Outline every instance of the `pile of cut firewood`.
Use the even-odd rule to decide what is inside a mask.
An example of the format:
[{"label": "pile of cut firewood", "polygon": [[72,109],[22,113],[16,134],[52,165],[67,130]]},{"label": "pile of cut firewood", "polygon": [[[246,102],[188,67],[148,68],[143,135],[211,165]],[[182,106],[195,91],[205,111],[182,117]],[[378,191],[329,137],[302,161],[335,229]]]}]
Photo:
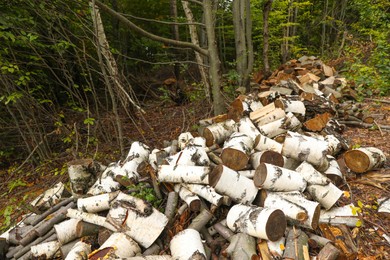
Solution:
[{"label": "pile of cut firewood", "polygon": [[[68,163],[70,191],[60,182],[30,203],[34,212],[25,216],[22,221],[2,235],[0,241],[0,255],[10,259],[228,259],[312,259],[336,259],[340,257],[356,259],[357,248],[350,229],[363,224],[356,206],[349,201],[349,191],[338,188],[345,187],[345,170],[361,173],[384,166],[386,158],[382,151],[373,147],[351,149],[341,134],[345,127],[338,120],[346,117],[347,103],[338,102],[345,96],[346,80],[337,76],[335,70],[311,56],[290,62],[278,70],[253,93],[241,95],[231,103],[228,113],[199,121],[199,133],[184,132],[160,149],[152,149],[140,142],[133,143],[126,159],[106,166],[90,159],[76,160]],[[155,194],[162,201],[160,210],[145,200],[132,196],[131,186],[141,182],[153,189]],[[390,215],[390,199],[384,197],[377,210]]]}]

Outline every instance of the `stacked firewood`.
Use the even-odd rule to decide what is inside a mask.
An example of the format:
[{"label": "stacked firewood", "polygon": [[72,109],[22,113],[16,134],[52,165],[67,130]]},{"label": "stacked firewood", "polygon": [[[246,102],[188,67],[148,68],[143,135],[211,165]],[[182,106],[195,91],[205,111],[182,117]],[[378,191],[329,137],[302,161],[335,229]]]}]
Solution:
[{"label": "stacked firewood", "polygon": [[[255,259],[260,256],[264,259],[282,258],[289,259],[336,259],[341,256],[347,259],[356,259],[357,249],[349,228],[364,224],[357,213],[356,206],[350,203],[347,191],[340,189],[346,181],[340,162],[354,172],[361,173],[383,166],[386,158],[382,151],[373,147],[350,149],[347,141],[342,136],[343,127],[338,120],[340,106],[337,88],[345,81],[335,76],[336,71],[316,59],[307,57],[298,61],[292,61],[282,70],[278,70],[268,81],[268,86],[246,96],[242,95],[231,103],[228,113],[199,121],[199,133],[182,133],[177,139],[166,143],[163,149],[152,149],[140,142],[133,143],[126,159],[106,166],[89,159],[72,161],[68,166],[70,191],[61,183],[48,190],[31,203],[35,213],[28,214],[20,223],[2,235],[0,252],[10,259],[151,259]],[[144,200],[130,195],[129,185],[145,182],[164,203],[164,214]],[[379,210],[385,214],[389,213],[389,200],[384,199]]]}]

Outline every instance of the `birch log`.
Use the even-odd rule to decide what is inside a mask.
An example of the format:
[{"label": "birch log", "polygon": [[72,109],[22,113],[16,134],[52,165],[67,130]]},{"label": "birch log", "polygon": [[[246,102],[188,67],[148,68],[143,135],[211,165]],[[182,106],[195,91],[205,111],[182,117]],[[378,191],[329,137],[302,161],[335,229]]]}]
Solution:
[{"label": "birch log", "polygon": [[381,198],[383,199],[378,199],[378,204],[379,202],[378,209],[378,213],[386,213],[390,214],[390,198]]},{"label": "birch log", "polygon": [[286,238],[283,235],[281,238],[275,241],[267,241],[267,245],[269,249],[269,251],[274,258],[279,259],[282,257],[284,251]]},{"label": "birch log", "polygon": [[52,242],[47,242],[32,246],[31,249],[32,256],[38,259],[49,259],[53,258],[56,253],[59,249],[60,247],[60,243],[57,241],[50,241]]},{"label": "birch log", "polygon": [[[103,256],[100,256],[99,252],[99,251],[103,251],[108,248],[113,248],[115,256],[121,258],[125,258],[132,257],[140,253],[141,253],[141,249],[137,243],[131,238],[125,234],[121,233],[115,232],[102,244],[98,250],[93,252],[90,256],[90,257],[96,254],[103,258],[108,256],[101,255]],[[113,255],[109,255],[110,258]]]},{"label": "birch log", "polygon": [[347,151],[344,155],[344,160],[348,168],[355,172],[359,173],[363,173],[373,169],[379,168],[383,166],[386,160],[386,156],[380,149],[373,147],[367,147],[363,148],[359,148]]},{"label": "birch log", "polygon": [[82,241],[80,241],[76,243],[69,252],[66,257],[65,260],[83,260],[88,259],[88,256],[91,252],[91,245],[88,244]]},{"label": "birch log", "polygon": [[210,171],[210,167],[199,166],[175,165],[160,165],[157,178],[161,182],[182,183],[205,184],[209,184],[208,176]]},{"label": "birch log", "polygon": [[327,157],[329,162],[329,166],[327,170],[323,173],[337,186],[341,185],[344,181],[344,177],[342,173],[338,163],[336,159],[332,156],[328,155]]},{"label": "birch log", "polygon": [[289,219],[293,220],[293,223],[297,223],[301,226],[315,230],[318,227],[320,215],[320,204],[306,199],[300,192],[268,192],[266,197],[264,201],[264,207],[274,208],[282,210]]},{"label": "birch log", "polygon": [[178,165],[199,166],[209,166],[210,164],[210,160],[204,148],[193,145],[187,145],[183,150],[177,153],[176,154],[166,158],[166,161],[171,165]]},{"label": "birch log", "polygon": [[330,183],[330,180],[325,176],[314,168],[311,164],[304,161],[294,170],[299,173],[305,180],[308,184],[309,185],[326,185]]},{"label": "birch log", "polygon": [[216,206],[220,206],[223,202],[224,197],[216,192],[215,189],[207,185],[208,186],[196,184],[184,184],[185,187],[190,191],[198,195],[211,203]]},{"label": "birch log", "polygon": [[319,222],[327,224],[336,225],[344,224],[350,227],[356,227],[356,225],[360,219],[359,216],[354,208],[355,207],[353,204],[349,204],[342,207],[334,207],[329,210],[321,210],[321,212]]},{"label": "birch log", "polygon": [[279,98],[280,99],[278,99],[274,101],[276,109],[277,108],[283,109],[286,112],[291,112],[295,114],[299,115],[303,117],[305,116],[306,109],[304,103],[301,101],[295,100],[291,100]]},{"label": "birch log", "polygon": [[174,188],[176,193],[178,193],[180,198],[187,204],[189,209],[194,212],[198,212],[200,210],[201,202],[198,196],[190,191],[186,188],[180,184],[176,184]]},{"label": "birch log", "polygon": [[148,203],[142,200],[121,192],[113,202],[107,217],[107,221],[112,224],[121,227],[126,235],[130,236],[132,238],[138,243],[145,248],[147,248],[154,242],[164,229],[168,221],[167,217],[165,215],[154,208]]},{"label": "birch log", "polygon": [[263,107],[257,109],[250,113],[250,116],[249,116],[252,121],[255,122],[260,118],[264,117],[265,116],[276,109],[274,102],[269,104]]},{"label": "birch log", "polygon": [[85,198],[79,198],[77,201],[77,206],[78,210],[87,212],[92,213],[96,213],[102,211],[107,210],[110,208],[110,204],[112,200],[114,200],[119,193],[119,191],[108,193],[89,197]]},{"label": "birch log", "polygon": [[302,161],[306,161],[310,163],[315,166],[317,170],[322,171],[326,170],[329,165],[326,155],[328,150],[328,144],[326,141],[322,141],[315,138],[302,135],[294,132],[288,131],[283,145],[282,155],[293,158]]},{"label": "birch log", "polygon": [[235,132],[225,141],[222,152],[220,156],[222,160],[224,165],[234,170],[240,170],[244,169],[247,165],[249,160],[249,156],[253,148],[254,140],[248,136],[241,133]]},{"label": "birch log", "polygon": [[235,130],[236,132],[236,124],[234,120],[230,119],[223,122],[217,123],[204,128],[203,132],[203,136],[206,140],[206,145],[209,147],[213,145],[214,144],[222,144]]},{"label": "birch log", "polygon": [[283,109],[277,108],[274,109],[274,110],[267,114],[259,118],[255,121],[255,123],[257,127],[261,127],[262,126],[283,118],[286,117],[286,113]]},{"label": "birch log", "polygon": [[272,138],[285,133],[289,130],[293,131],[301,127],[301,124],[299,120],[290,112],[285,116],[285,117],[269,123],[261,126],[259,129],[260,133],[270,138]]},{"label": "birch log", "polygon": [[56,184],[51,188],[47,190],[40,195],[35,198],[30,204],[40,210],[46,210],[59,203],[59,201],[65,197],[69,197],[70,195],[69,193],[62,182],[60,182]]},{"label": "birch log", "polygon": [[237,204],[230,208],[226,219],[228,227],[234,232],[241,232],[259,238],[275,241],[281,238],[285,232],[286,226],[286,221],[284,213],[280,210],[276,209],[264,208],[253,206],[248,206],[241,204]]},{"label": "birch log", "polygon": [[256,243],[255,238],[247,234],[243,233],[239,233],[237,234],[236,234],[231,237],[229,246],[226,248],[226,252],[230,257],[230,259],[237,260],[248,259],[252,259],[257,256],[256,249]]},{"label": "birch log", "polygon": [[115,227],[106,221],[106,217],[100,216],[96,214],[83,212],[73,209],[68,209],[67,212],[66,216],[70,218],[79,219],[80,219],[88,223],[89,223],[103,227],[107,228],[109,230],[114,231],[118,230]]},{"label": "birch log", "polygon": [[189,132],[184,132],[186,133],[181,133],[178,138],[178,148],[181,150],[183,150],[186,146],[189,141],[190,140],[194,138],[192,134]]},{"label": "birch log", "polygon": [[72,194],[76,197],[82,195],[86,194],[89,188],[93,185],[97,178],[97,176],[100,170],[100,165],[96,163],[91,159],[84,159],[80,160],[75,160],[68,163],[68,172]]},{"label": "birch log", "polygon": [[65,244],[77,238],[77,227],[81,221],[80,219],[72,219],[74,218],[67,220],[53,226],[57,235],[57,238],[61,245]]},{"label": "birch log", "polygon": [[255,186],[259,188],[263,188],[272,191],[299,191],[303,192],[305,189],[307,184],[303,177],[299,173],[283,168],[274,165],[263,163],[262,162],[256,170],[253,180]]},{"label": "birch log", "polygon": [[181,260],[196,259],[206,259],[206,253],[202,243],[201,238],[199,232],[193,229],[185,229],[174,236],[170,242],[170,249],[173,259]]},{"label": "birch log", "polygon": [[239,133],[242,133],[248,136],[254,140],[260,135],[260,133],[253,123],[249,118],[250,117],[244,117],[242,118],[241,118],[237,125],[237,129]]},{"label": "birch log", "polygon": [[303,231],[299,229],[294,228],[289,231],[289,232],[286,239],[286,247],[283,254],[283,259],[294,260],[303,260],[310,259],[308,248],[308,237]]},{"label": "birch log", "polygon": [[284,163],[283,168],[290,169],[288,170],[292,170],[296,171],[295,170],[301,163],[301,162],[293,158],[289,157],[283,156],[284,160]]},{"label": "birch log", "polygon": [[230,197],[233,201],[246,204],[247,203],[252,203],[258,193],[258,189],[254,185],[252,180],[241,175],[237,172],[223,165],[217,165],[209,175],[209,180],[210,186],[214,187],[217,192],[226,195]]},{"label": "birch log", "polygon": [[307,190],[313,198],[315,200],[319,202],[322,206],[324,208],[328,210],[329,209],[336,203],[343,194],[343,192],[332,183],[330,183],[326,185],[309,185],[307,186]]},{"label": "birch log", "polygon": [[261,152],[256,152],[251,154],[250,158],[250,162],[253,168],[254,169],[255,169],[260,166],[261,163],[266,163],[274,165],[281,167],[283,167],[284,163],[284,159],[282,155],[279,153],[272,151],[259,151]]},{"label": "birch log", "polygon": [[96,195],[115,191],[120,189],[120,184],[114,180],[115,176],[122,171],[121,167],[119,163],[112,163],[103,171],[102,176],[98,179],[96,181],[88,191],[87,194],[92,195]]},{"label": "birch log", "polygon": [[274,140],[263,135],[258,135],[255,140],[254,147],[255,150],[260,151],[268,150],[280,153],[282,152],[283,145],[280,143]]}]

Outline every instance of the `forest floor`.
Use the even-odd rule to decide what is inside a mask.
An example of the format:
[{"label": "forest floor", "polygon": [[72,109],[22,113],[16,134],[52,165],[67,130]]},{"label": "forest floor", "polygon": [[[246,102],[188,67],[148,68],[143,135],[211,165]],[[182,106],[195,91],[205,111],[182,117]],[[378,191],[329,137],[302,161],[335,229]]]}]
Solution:
[{"label": "forest floor", "polygon": [[[386,154],[387,160],[385,167],[377,171],[373,171],[363,174],[348,174],[346,178],[348,183],[340,188],[350,192],[352,202],[362,208],[361,216],[364,223],[363,226],[354,228],[352,232],[359,250],[359,259],[390,259],[390,244],[381,236],[386,233],[390,238],[390,217],[381,215],[376,212],[377,199],[390,196],[390,131],[382,129],[368,129],[347,127],[343,135],[350,141],[351,146],[373,146],[379,148]],[[164,140],[171,140],[176,139],[180,133],[188,131],[196,132],[199,119],[208,118],[211,114],[210,106],[201,101],[179,106],[170,103],[154,101],[146,103],[143,107],[147,113],[134,119],[136,124],[130,122],[126,124],[124,134],[133,141],[138,140],[147,144],[152,148],[161,148]],[[12,169],[0,171],[0,225],[3,229],[7,223],[17,221],[23,212],[27,211],[27,203],[44,191],[60,181],[66,183],[68,179],[65,163],[73,158],[57,158],[56,163],[49,163],[38,171],[33,171],[26,166],[22,174],[11,174]],[[363,101],[365,108],[372,114],[379,114],[377,124],[390,126],[390,104],[381,102]],[[107,143],[106,150],[102,144],[98,152],[107,154],[106,162],[119,160],[119,154],[117,158]],[[390,97],[380,97],[380,99],[390,101]],[[48,168],[56,167],[54,171]]]}]

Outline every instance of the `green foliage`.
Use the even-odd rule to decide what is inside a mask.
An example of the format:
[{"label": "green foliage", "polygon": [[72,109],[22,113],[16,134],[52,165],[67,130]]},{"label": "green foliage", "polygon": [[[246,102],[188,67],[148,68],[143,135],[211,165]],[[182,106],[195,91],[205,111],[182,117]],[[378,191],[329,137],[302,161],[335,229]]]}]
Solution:
[{"label": "green foliage", "polygon": [[9,193],[13,191],[14,189],[18,187],[22,187],[27,186],[27,183],[26,183],[20,179],[16,179],[11,181],[7,184],[8,190]]},{"label": "green foliage", "polygon": [[158,208],[161,203],[161,200],[158,199],[155,194],[154,189],[149,187],[144,183],[142,183],[142,182],[135,185],[131,185],[126,188],[132,191],[130,195],[147,201],[153,205],[153,207]]}]

